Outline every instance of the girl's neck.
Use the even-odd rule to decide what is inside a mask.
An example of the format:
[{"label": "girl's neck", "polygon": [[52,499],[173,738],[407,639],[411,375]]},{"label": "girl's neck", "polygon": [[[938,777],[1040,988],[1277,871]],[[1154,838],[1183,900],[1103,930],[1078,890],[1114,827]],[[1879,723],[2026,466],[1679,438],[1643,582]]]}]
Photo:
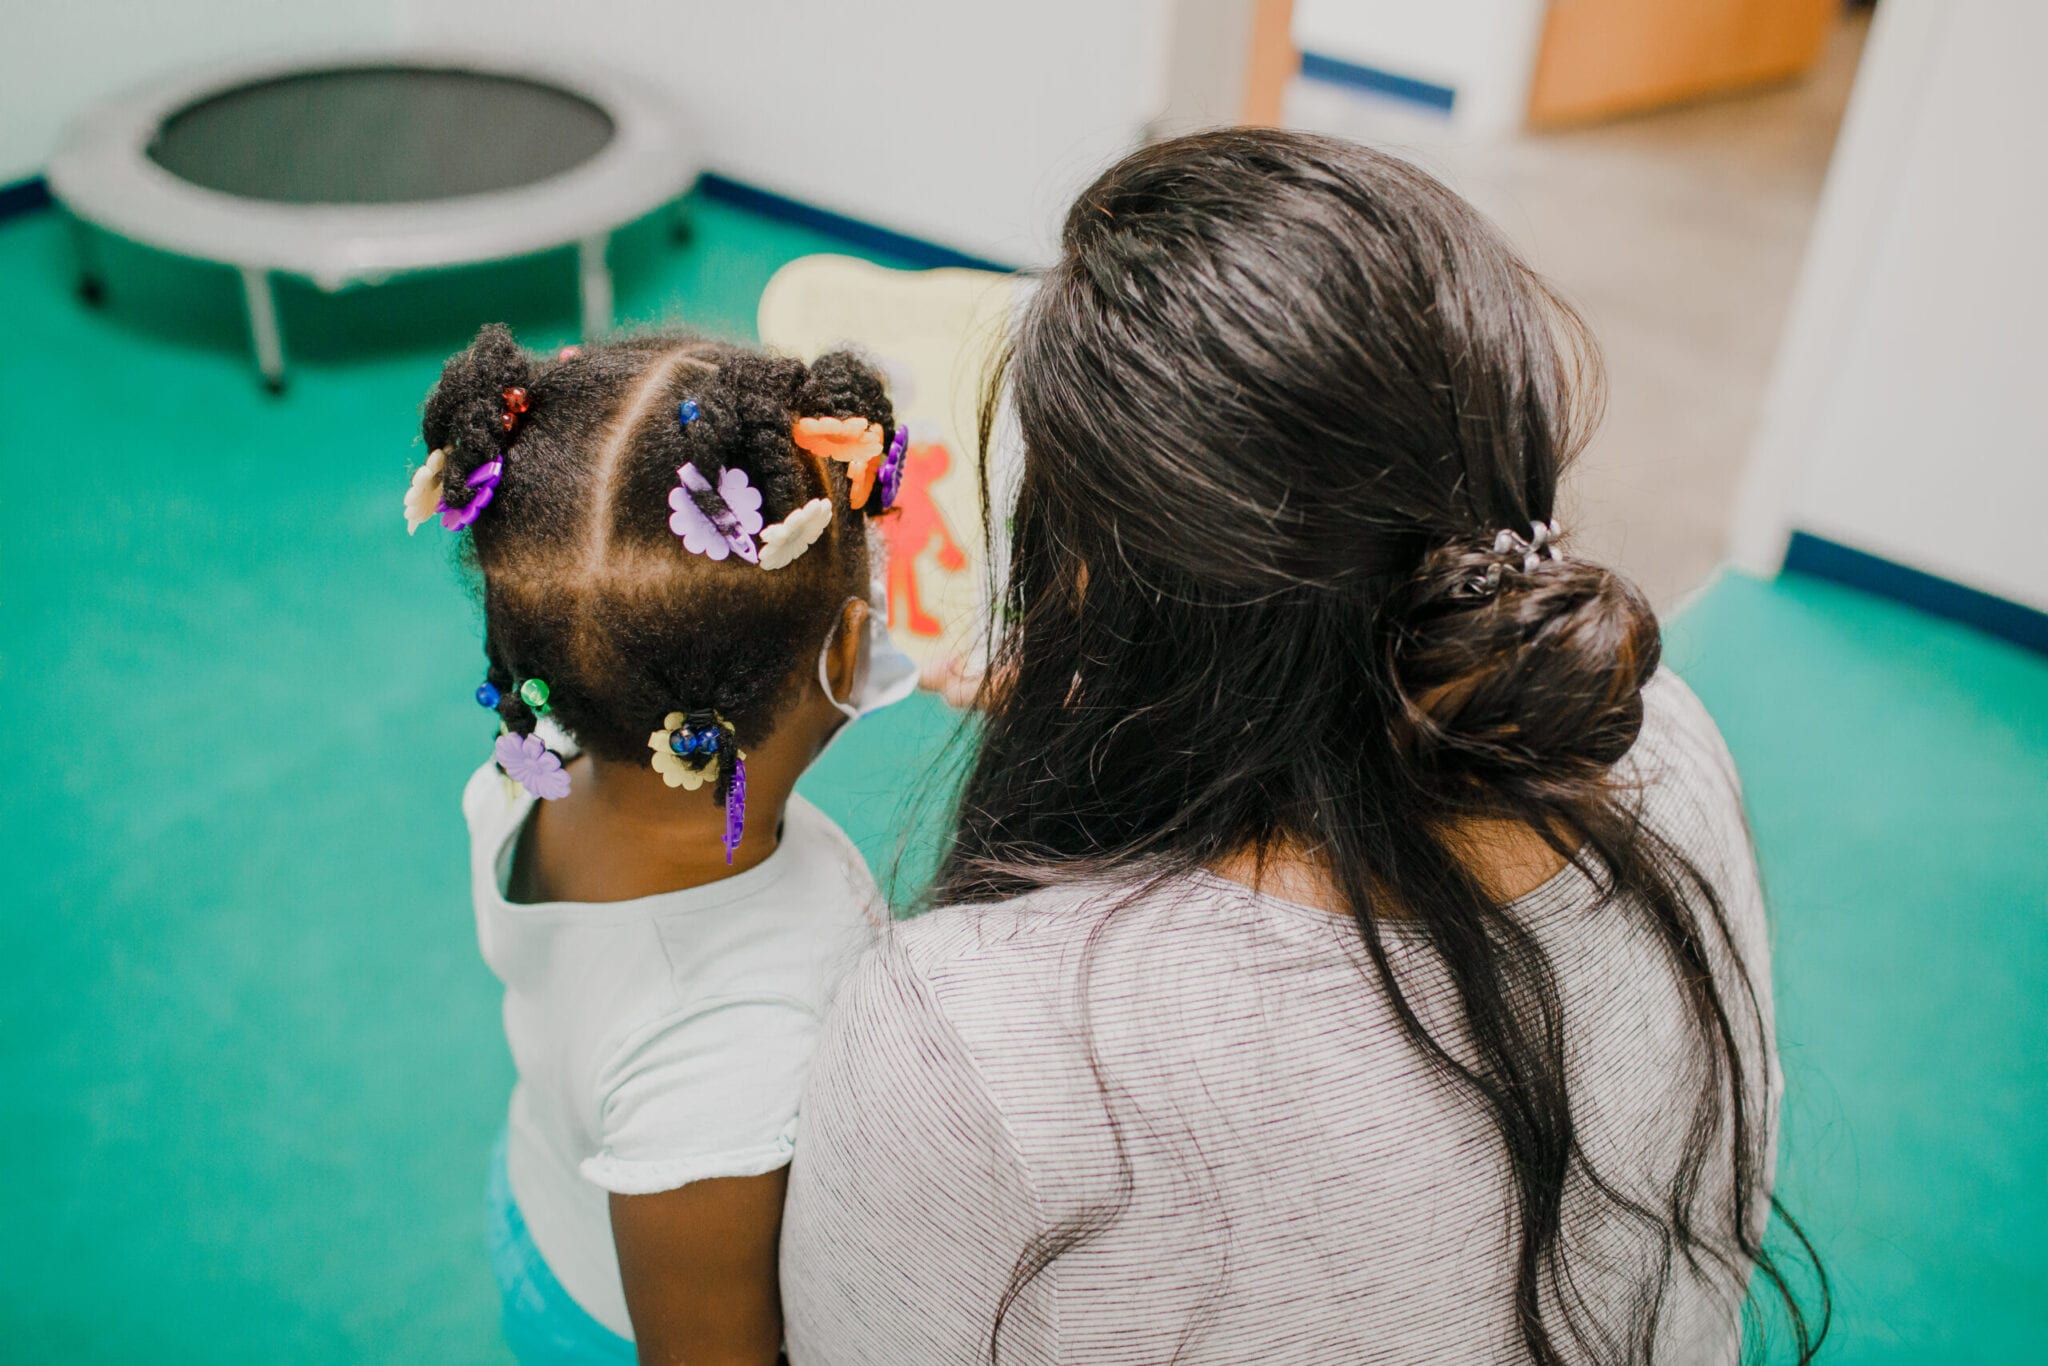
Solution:
[{"label": "girl's neck", "polygon": [[510,888],[514,901],[615,902],[702,886],[742,873],[766,860],[778,845],[783,813],[802,767],[781,761],[771,745],[748,754],[746,818],[743,837],[728,866],[723,841],[727,816],[706,789],[670,788],[649,766],[605,761],[585,756],[570,762],[572,786],[568,797],[536,804],[515,854]]}]

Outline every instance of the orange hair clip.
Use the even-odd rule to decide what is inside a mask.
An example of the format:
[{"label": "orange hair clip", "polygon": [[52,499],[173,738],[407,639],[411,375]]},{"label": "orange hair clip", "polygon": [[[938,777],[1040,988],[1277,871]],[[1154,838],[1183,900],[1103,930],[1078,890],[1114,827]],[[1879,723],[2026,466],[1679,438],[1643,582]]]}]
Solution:
[{"label": "orange hair clip", "polygon": [[884,431],[879,425],[861,417],[806,417],[795,421],[792,438],[798,447],[819,458],[837,460],[847,465],[851,489],[849,504],[852,509],[861,509],[868,500],[883,453]]}]

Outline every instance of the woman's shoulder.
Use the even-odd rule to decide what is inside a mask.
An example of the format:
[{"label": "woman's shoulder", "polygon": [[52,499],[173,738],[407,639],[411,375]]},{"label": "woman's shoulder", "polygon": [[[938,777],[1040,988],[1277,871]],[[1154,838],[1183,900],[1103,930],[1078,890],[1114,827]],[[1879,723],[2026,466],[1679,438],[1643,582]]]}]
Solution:
[{"label": "woman's shoulder", "polygon": [[1106,918],[1116,915],[1121,938],[1125,916],[1144,916],[1145,907],[1114,887],[1047,888],[994,903],[945,906],[889,926],[866,954],[847,989],[833,1005],[832,1024],[868,1034],[914,1037],[942,1034],[958,1042],[962,1057],[1003,1070],[1021,1058],[1061,1052],[1071,1029],[1076,987],[1088,967]]},{"label": "woman's shoulder", "polygon": [[1687,845],[1747,844],[1740,779],[1732,755],[1718,727],[1702,701],[1676,672],[1662,668],[1643,691],[1644,719],[1640,737],[1620,768],[1627,787],[1641,793],[1646,818]]},{"label": "woman's shoulder", "polygon": [[1117,898],[1112,888],[1091,886],[1046,888],[1000,901],[941,907],[892,925],[877,951],[900,971],[914,974],[939,996],[950,999],[963,995],[1000,997],[1024,983],[1062,976]]},{"label": "woman's shoulder", "polygon": [[1212,1027],[1211,1010],[1223,996],[1235,999],[1250,988],[1242,964],[1269,960],[1343,967],[1349,962],[1339,937],[1346,922],[1303,908],[1282,908],[1210,878],[1197,875],[1054,886],[993,903],[946,906],[892,926],[865,965],[869,989],[850,993],[866,1029],[912,1037],[943,1033],[1005,1105],[1027,1095],[1094,1093],[1085,1076],[1092,1051],[1103,1058],[1157,1039],[1165,1024],[1202,1016],[1195,1034]]},{"label": "woman's shoulder", "polygon": [[1732,781],[1736,777],[1733,759],[1718,726],[1703,702],[1679,674],[1664,666],[1643,689],[1644,719],[1642,734],[1632,760],[1649,760],[1664,768],[1687,763],[1712,769]]}]

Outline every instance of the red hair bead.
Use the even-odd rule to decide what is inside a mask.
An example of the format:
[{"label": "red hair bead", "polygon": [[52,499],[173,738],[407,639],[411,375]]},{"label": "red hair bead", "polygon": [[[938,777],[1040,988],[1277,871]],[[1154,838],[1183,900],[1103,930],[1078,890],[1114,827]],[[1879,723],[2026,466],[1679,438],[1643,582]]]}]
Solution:
[{"label": "red hair bead", "polygon": [[508,434],[514,431],[518,423],[518,415],[512,411],[508,410],[501,414],[500,421],[501,429]]},{"label": "red hair bead", "polygon": [[529,397],[526,388],[516,386],[505,389],[502,396],[506,407],[512,414],[523,414],[529,409]]}]

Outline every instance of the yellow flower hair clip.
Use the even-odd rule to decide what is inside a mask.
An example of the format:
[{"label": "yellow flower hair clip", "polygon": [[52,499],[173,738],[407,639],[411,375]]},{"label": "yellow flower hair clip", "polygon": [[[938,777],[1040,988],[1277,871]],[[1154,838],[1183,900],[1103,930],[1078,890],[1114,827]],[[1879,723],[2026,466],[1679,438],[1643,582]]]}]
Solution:
[{"label": "yellow flower hair clip", "polygon": [[669,787],[680,787],[690,791],[699,790],[706,782],[716,779],[718,765],[715,757],[708,762],[694,767],[685,761],[684,750],[678,749],[679,744],[689,746],[694,738],[682,712],[671,712],[664,718],[663,729],[651,733],[648,744],[653,753],[651,765]]},{"label": "yellow flower hair clip", "polygon": [[[677,711],[665,715],[662,729],[650,734],[648,745],[653,754],[651,765],[668,786],[694,791],[718,778],[725,749],[731,748],[732,726],[714,713],[687,714]],[[744,752],[735,750],[736,757],[743,762]]]}]

